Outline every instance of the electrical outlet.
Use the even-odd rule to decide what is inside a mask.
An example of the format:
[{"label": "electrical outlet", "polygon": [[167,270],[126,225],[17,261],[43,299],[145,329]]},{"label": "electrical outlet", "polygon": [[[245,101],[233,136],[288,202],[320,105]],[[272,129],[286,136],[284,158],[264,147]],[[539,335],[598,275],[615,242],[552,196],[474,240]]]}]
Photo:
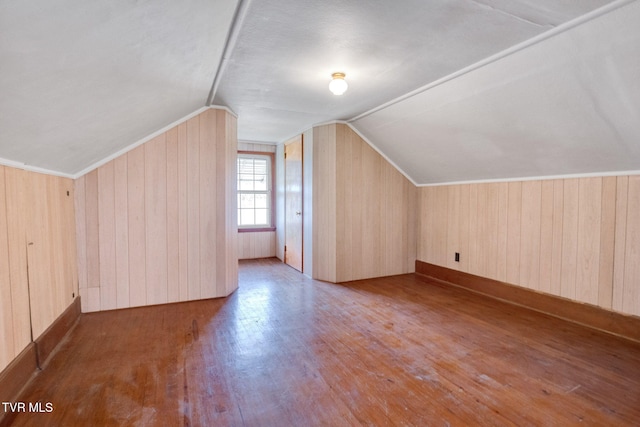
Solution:
[{"label": "electrical outlet", "polygon": [[460,262],[460,255],[457,251],[455,254],[455,262]]}]

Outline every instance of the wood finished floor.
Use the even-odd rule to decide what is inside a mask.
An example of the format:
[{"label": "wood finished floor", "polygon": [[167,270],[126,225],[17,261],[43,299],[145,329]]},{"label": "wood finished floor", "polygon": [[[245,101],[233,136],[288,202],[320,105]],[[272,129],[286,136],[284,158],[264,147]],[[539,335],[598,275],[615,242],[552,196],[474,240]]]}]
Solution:
[{"label": "wood finished floor", "polygon": [[594,425],[599,426],[640,425],[640,345],[458,289],[426,283],[412,274],[336,285],[313,281],[275,260],[240,262],[240,289],[229,298],[98,313],[84,315],[75,330],[20,400],[50,402],[55,406],[52,413],[17,415],[13,426],[96,426],[111,425],[178,426],[339,426],[366,425],[455,426],[486,425],[549,426]]}]

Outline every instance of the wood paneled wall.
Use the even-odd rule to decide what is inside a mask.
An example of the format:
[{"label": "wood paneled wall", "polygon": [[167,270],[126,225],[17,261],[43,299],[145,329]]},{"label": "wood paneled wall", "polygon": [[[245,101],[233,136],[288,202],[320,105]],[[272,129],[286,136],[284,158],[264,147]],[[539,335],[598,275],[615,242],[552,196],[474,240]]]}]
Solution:
[{"label": "wood paneled wall", "polygon": [[239,259],[252,259],[274,257],[276,256],[276,235],[275,231],[266,231],[264,232],[242,232],[238,233],[239,241],[238,243]]},{"label": "wood paneled wall", "polygon": [[332,124],[314,128],[313,175],[313,252],[314,256],[313,271],[314,278],[336,282],[347,281],[412,272],[415,268],[417,189],[389,163],[350,128],[343,124]]},{"label": "wood paneled wall", "polygon": [[[603,177],[424,187],[420,191],[418,260],[446,267],[629,314],[640,315],[640,196],[640,175],[639,176]],[[460,262],[454,262],[454,252],[460,252]]]},{"label": "wood paneled wall", "polygon": [[75,260],[76,254],[73,194],[73,180],[35,173],[8,167],[0,166],[0,328],[0,370],[4,369],[30,342],[42,334],[67,307],[72,304],[77,292],[78,277]]},{"label": "wood paneled wall", "polygon": [[83,312],[96,311],[224,296],[237,289],[236,158],[237,154],[236,119],[224,110],[210,109],[76,180],[76,201],[78,248],[78,266]]}]

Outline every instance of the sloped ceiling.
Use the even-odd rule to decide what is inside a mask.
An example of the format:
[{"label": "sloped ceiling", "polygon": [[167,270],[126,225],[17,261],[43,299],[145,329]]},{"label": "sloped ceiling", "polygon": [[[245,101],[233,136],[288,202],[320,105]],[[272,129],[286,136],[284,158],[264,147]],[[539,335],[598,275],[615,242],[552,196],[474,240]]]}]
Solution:
[{"label": "sloped ceiling", "polygon": [[640,171],[640,12],[640,2],[635,2],[565,31],[560,31],[547,38],[460,76],[429,87],[419,93],[353,121],[352,125],[417,184],[425,184],[520,178],[619,173]]},{"label": "sloped ceiling", "polygon": [[126,0],[60,0],[0,1],[0,157],[20,165],[73,175],[169,124],[205,106],[233,18],[237,0],[134,1]]},{"label": "sloped ceiling", "polygon": [[[238,114],[238,139],[278,143],[320,122],[346,120],[416,184],[640,170],[638,146],[638,58],[638,0],[460,0],[344,1],[274,0],[103,1],[13,2],[0,0],[0,156],[4,162],[73,176],[209,104],[225,106]],[[345,71],[351,88],[341,97],[332,96],[327,88],[331,72]]]},{"label": "sloped ceiling", "polygon": [[[356,0],[280,0],[272,2],[252,1],[213,103],[230,106],[238,115],[239,139],[280,142],[303,130],[311,124],[334,120],[347,120],[494,54],[542,33],[608,2],[604,0],[587,1],[459,0],[441,1],[409,0],[395,1],[379,0],[363,2]],[[338,71],[345,71],[350,87],[345,95],[336,98],[327,89],[331,74]]]}]

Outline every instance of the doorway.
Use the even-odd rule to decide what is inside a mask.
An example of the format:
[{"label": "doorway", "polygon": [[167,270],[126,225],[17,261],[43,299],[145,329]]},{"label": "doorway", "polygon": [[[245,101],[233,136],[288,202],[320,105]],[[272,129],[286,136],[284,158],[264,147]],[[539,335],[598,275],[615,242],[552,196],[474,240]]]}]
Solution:
[{"label": "doorway", "polygon": [[293,268],[301,272],[303,268],[303,136],[300,135],[286,142],[284,147],[285,187],[285,235],[284,262]]}]

